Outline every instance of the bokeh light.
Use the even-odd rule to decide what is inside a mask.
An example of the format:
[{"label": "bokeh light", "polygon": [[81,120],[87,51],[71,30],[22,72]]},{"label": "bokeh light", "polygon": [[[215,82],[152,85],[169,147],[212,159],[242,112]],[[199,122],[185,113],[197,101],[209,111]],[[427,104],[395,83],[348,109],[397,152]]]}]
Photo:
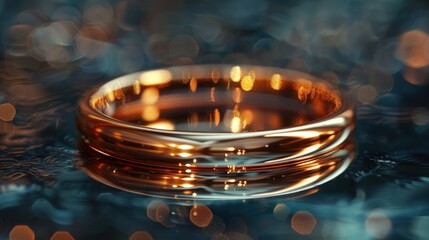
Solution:
[{"label": "bokeh light", "polygon": [[284,204],[277,204],[274,209],[273,212],[274,217],[279,220],[281,221],[285,221],[287,218],[289,214],[289,208]]},{"label": "bokeh light", "polygon": [[163,202],[159,200],[154,200],[149,203],[147,207],[147,215],[149,218],[150,219],[155,222],[158,222],[158,213],[157,215],[158,209],[165,209],[169,207]]},{"label": "bokeh light", "polygon": [[392,223],[390,219],[383,211],[379,210],[375,210],[371,212],[370,212],[365,222],[365,227],[367,234],[376,239],[383,239],[387,237],[390,232],[392,228]]},{"label": "bokeh light", "polygon": [[205,205],[197,205],[193,206],[189,213],[190,221],[195,225],[199,227],[208,227],[211,222],[213,218],[213,214],[211,210]]},{"label": "bokeh light", "polygon": [[302,235],[307,235],[311,234],[316,226],[317,222],[316,218],[309,212],[307,211],[297,211],[293,216],[291,220],[291,227],[298,233]]},{"label": "bokeh light", "polygon": [[282,87],[282,79],[280,75],[278,74],[273,74],[270,80],[270,84],[273,89],[276,90],[280,90]]},{"label": "bokeh light", "polygon": [[245,75],[247,76],[244,76],[241,82],[241,88],[245,91],[251,91],[254,85],[255,79],[255,77],[250,75]]},{"label": "bokeh light", "polygon": [[16,114],[16,110],[14,106],[12,104],[8,103],[2,103],[4,104],[0,104],[0,120],[7,121],[12,121],[14,118]]},{"label": "bokeh light", "polygon": [[35,239],[35,235],[33,231],[29,226],[25,225],[17,225],[10,231],[9,235],[9,239],[12,240],[33,240]]},{"label": "bokeh light", "polygon": [[146,231],[137,231],[133,233],[132,233],[130,237],[129,236],[129,240],[153,240],[153,237]]},{"label": "bokeh light", "polygon": [[427,56],[427,52],[429,49],[429,39],[428,35],[424,32],[419,30],[412,30],[407,32],[406,32],[400,36],[399,42],[398,53],[398,57],[408,66],[414,68],[421,68],[427,66],[429,62],[429,56]]},{"label": "bokeh light", "polygon": [[75,240],[75,239],[69,232],[65,231],[58,231],[56,232],[52,235],[51,240]]},{"label": "bokeh light", "polygon": [[366,104],[370,104],[374,102],[377,96],[377,92],[375,88],[370,85],[364,85],[359,88],[357,93],[357,97],[360,102]]},{"label": "bokeh light", "polygon": [[149,203],[147,207],[146,212],[148,218],[153,221],[161,224],[166,227],[171,228],[175,226],[176,225],[172,222],[171,215],[171,210],[169,205],[160,200],[154,200]]},{"label": "bokeh light", "polygon": [[239,82],[241,78],[242,74],[241,72],[241,68],[239,66],[235,66],[231,68],[230,77],[233,82]]},{"label": "bokeh light", "polygon": [[[157,88],[153,87],[147,87],[149,88],[145,88],[141,96],[141,99],[144,104],[149,104],[147,105],[154,104],[158,101],[159,97],[159,91]],[[136,86],[135,88],[137,88]]]}]

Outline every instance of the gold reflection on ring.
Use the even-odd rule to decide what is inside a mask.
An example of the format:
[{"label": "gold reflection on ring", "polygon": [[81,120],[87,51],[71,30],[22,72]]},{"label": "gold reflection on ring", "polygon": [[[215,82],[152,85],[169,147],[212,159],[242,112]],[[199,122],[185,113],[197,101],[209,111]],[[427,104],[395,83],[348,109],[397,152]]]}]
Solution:
[{"label": "gold reflection on ring", "polygon": [[151,105],[144,107],[142,113],[142,117],[145,121],[150,122],[152,122],[158,120],[160,115],[160,112],[157,106],[155,105]]},{"label": "gold reflection on ring", "polygon": [[151,86],[156,85],[165,84],[171,81],[172,79],[172,75],[170,71],[166,70],[153,70],[155,71],[151,71],[143,72],[140,76],[140,83],[144,86]]},{"label": "gold reflection on ring", "polygon": [[195,92],[197,89],[198,82],[196,78],[194,77],[192,77],[191,81],[190,79],[189,87],[191,91],[191,92]]},{"label": "gold reflection on ring", "polygon": [[245,91],[251,91],[254,85],[254,83],[255,79],[248,75],[244,76],[241,82],[241,88]]},{"label": "gold reflection on ring", "polygon": [[149,124],[145,125],[145,127],[156,129],[165,130],[173,130],[175,129],[174,124],[170,121],[166,120],[162,120]]},{"label": "gold reflection on ring", "polygon": [[159,91],[157,88],[153,87],[149,87],[144,90],[141,96],[141,99],[144,104],[154,104],[158,101],[159,97]]},{"label": "gold reflection on ring", "polygon": [[230,73],[230,77],[233,82],[239,82],[241,78],[241,70],[240,66],[234,66],[233,68],[232,66]]},{"label": "gold reflection on ring", "polygon": [[[151,195],[186,199],[237,198],[246,199],[287,194],[305,190],[330,180],[344,170],[353,157],[353,145],[350,137],[353,130],[353,113],[348,102],[343,100],[339,92],[332,90],[330,86],[305,75],[297,77],[295,72],[289,76],[287,71],[280,69],[251,68],[243,66],[210,67],[206,66],[189,66],[144,72],[123,77],[105,84],[95,93],[82,102],[78,125],[90,147],[112,158],[94,161],[84,160],[85,169],[94,178],[109,185],[126,190]],[[153,219],[168,227],[174,225],[169,219],[168,209],[162,205],[156,207]],[[284,206],[279,205],[275,212],[277,219],[284,219],[286,215]],[[423,122],[425,115],[420,110],[415,113],[416,123]],[[112,117],[121,121],[109,125]]]},{"label": "gold reflection on ring", "polygon": [[281,75],[279,74],[273,74],[270,80],[270,85],[272,88],[272,89],[276,90],[280,90],[282,87],[282,82]]}]

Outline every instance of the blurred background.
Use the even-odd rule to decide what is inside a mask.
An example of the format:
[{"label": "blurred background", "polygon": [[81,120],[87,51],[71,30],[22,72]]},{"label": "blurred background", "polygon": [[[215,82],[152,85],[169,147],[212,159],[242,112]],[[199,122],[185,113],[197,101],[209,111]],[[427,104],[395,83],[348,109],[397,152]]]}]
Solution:
[{"label": "blurred background", "polygon": [[[429,235],[429,99],[429,3],[425,1],[386,0],[306,1],[232,0],[210,1],[172,0],[144,1],[130,0],[118,1],[96,0],[92,1],[52,0],[29,1],[19,0],[0,0],[0,239],[172,239],[183,237],[193,239],[426,239]],[[93,181],[80,170],[76,142],[75,115],[77,101],[86,91],[105,81],[124,74],[157,67],[207,63],[227,63],[275,66],[307,72],[343,87],[355,102],[357,111],[356,139],[359,147],[357,159],[342,176],[304,196],[233,202],[186,203],[154,199],[116,190]],[[201,217],[192,217],[197,208]]]}]

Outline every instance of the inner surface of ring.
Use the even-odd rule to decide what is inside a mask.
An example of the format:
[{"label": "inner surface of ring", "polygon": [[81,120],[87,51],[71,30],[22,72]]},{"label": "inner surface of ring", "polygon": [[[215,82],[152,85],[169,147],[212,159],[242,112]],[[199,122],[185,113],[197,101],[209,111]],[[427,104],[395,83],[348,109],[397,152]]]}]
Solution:
[{"label": "inner surface of ring", "polygon": [[246,72],[238,67],[233,67],[227,76],[213,69],[210,74],[204,73],[200,76],[185,73],[178,77],[167,71],[163,70],[147,72],[142,74],[132,81],[128,81],[129,85],[121,86],[114,82],[107,84],[90,99],[91,103],[95,109],[106,115],[119,120],[145,127],[169,130],[197,132],[213,132],[222,133],[251,132],[277,129],[300,125],[325,117],[337,111],[342,105],[341,98],[324,84],[311,81],[303,78],[290,79],[286,76],[274,72],[265,76],[259,76],[252,70]]}]

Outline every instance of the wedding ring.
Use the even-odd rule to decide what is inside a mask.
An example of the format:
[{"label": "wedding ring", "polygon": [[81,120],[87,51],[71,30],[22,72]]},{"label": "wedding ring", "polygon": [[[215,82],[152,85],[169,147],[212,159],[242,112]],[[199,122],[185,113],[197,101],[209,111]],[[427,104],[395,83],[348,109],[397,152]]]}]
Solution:
[{"label": "wedding ring", "polygon": [[310,189],[334,178],[347,168],[354,156],[353,132],[354,126],[353,103],[337,87],[307,74],[285,69],[256,66],[212,65],[194,65],[151,70],[131,74],[112,80],[85,95],[80,102],[77,121],[84,148],[91,148],[92,154],[82,155],[84,169],[92,177],[106,184],[128,191],[154,196],[185,199],[241,199],[283,195]]}]

